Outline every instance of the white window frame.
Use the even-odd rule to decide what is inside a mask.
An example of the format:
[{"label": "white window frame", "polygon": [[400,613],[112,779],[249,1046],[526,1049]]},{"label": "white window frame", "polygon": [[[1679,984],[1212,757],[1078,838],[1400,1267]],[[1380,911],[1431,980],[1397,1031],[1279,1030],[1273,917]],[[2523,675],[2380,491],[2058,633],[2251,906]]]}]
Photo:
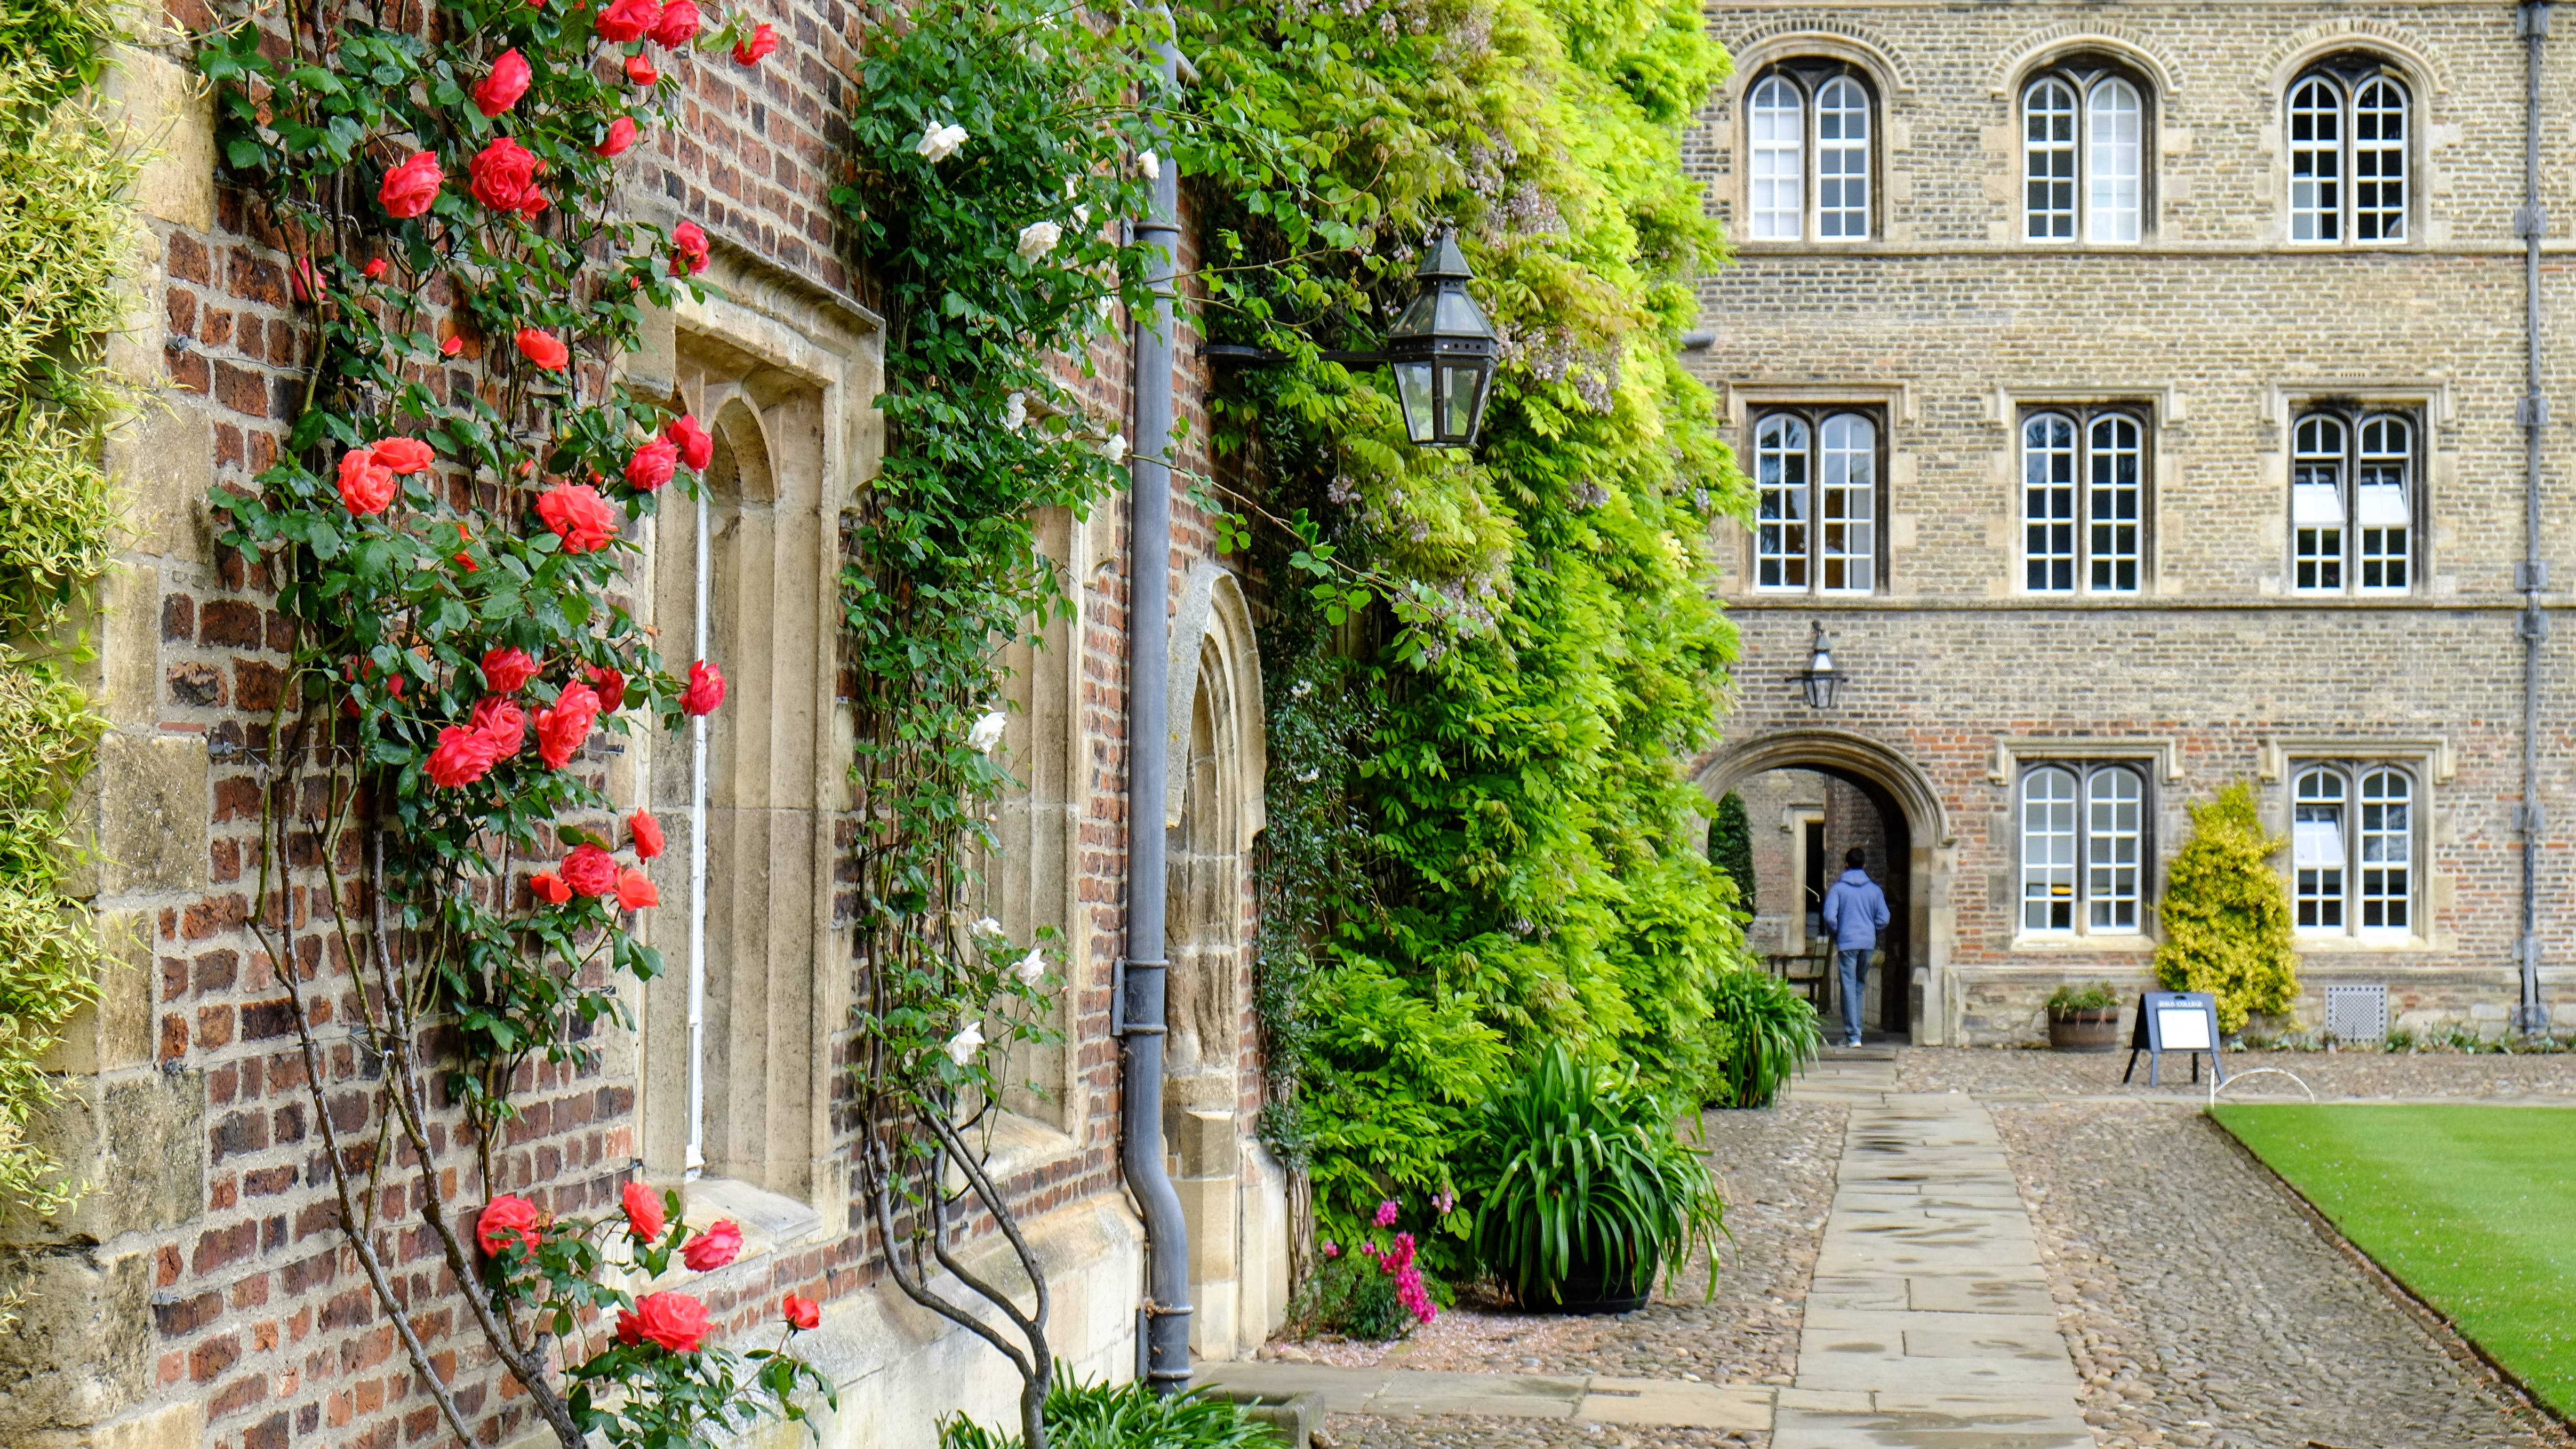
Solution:
[{"label": "white window frame", "polygon": [[2148,179],[2145,170],[2152,90],[2141,78],[2095,62],[2045,71],[2024,83],[2021,102],[2023,240],[2042,245],[2129,245],[2141,241],[2145,226]]},{"label": "white window frame", "polygon": [[2150,541],[2153,413],[2144,403],[2122,402],[2032,404],[2021,413],[2016,432],[2022,499],[2021,591],[2034,596],[2137,597],[2146,590]]},{"label": "white window frame", "polygon": [[[1765,594],[1864,597],[1880,592],[1883,571],[1887,441],[1883,412],[1877,408],[1823,405],[1790,409],[1771,404],[1754,413],[1750,427],[1757,499],[1752,539],[1754,591]],[[1855,446],[1850,432],[1866,428],[1866,438]]]},{"label": "white window frame", "polygon": [[[2403,76],[2370,57],[2346,56],[2304,69],[2289,86],[2282,101],[2290,242],[2303,246],[2393,246],[2411,241],[2417,167],[2411,152],[2418,125],[2413,88]],[[2388,135],[2392,118],[2396,135]]]},{"label": "white window frame", "polygon": [[[2416,407],[2319,401],[2302,404],[2291,413],[2289,437],[2290,507],[2288,580],[2292,594],[2310,598],[2410,596],[2423,576],[2424,500],[2420,481],[2429,457],[2424,411]],[[2402,447],[2390,448],[2389,430],[2402,429]]]},{"label": "white window frame", "polygon": [[1875,240],[1879,224],[1876,201],[1879,91],[1867,77],[1839,61],[1790,62],[1766,69],[1745,94],[1746,184],[1741,242],[1852,244]]},{"label": "white window frame", "polygon": [[[2303,942],[2346,941],[2406,945],[2422,937],[2428,787],[2423,770],[2411,760],[2297,758],[2287,768],[2291,838],[2289,888],[2294,935]],[[2394,803],[2403,818],[2390,822],[2391,786],[2404,790]],[[2392,869],[2403,877],[2392,887],[2388,877]]]},{"label": "white window frame", "polygon": [[[2156,773],[2151,761],[2130,758],[2064,759],[2043,756],[2016,762],[2016,935],[2029,939],[2070,939],[2089,936],[2135,937],[2143,935],[2150,901]],[[2035,859],[2034,841],[2044,844],[2046,859]],[[2124,797],[2113,793],[2123,780],[2133,792]],[[2116,812],[2121,804],[2130,808],[2125,824]],[[2035,909],[2047,917],[2034,924]]]}]

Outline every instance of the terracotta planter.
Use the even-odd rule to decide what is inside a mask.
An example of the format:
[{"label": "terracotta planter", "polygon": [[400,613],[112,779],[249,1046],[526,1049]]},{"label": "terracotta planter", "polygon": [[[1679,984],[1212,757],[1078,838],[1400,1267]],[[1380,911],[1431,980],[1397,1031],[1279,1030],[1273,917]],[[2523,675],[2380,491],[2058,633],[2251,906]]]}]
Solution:
[{"label": "terracotta planter", "polygon": [[2118,1049],[2120,1007],[2094,1009],[2050,1010],[2048,1014],[2050,1046],[2057,1050],[2079,1052],[2110,1052]]}]

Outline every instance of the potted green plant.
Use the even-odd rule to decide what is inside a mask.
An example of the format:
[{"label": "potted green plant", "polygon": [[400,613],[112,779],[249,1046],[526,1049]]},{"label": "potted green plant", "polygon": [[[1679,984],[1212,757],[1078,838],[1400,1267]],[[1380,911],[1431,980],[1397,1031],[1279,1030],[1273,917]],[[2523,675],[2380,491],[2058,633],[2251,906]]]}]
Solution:
[{"label": "potted green plant", "polygon": [[1658,1095],[1640,1088],[1632,1072],[1579,1062],[1564,1045],[1549,1046],[1524,1076],[1500,1089],[1484,1106],[1463,1179],[1475,1196],[1472,1244],[1479,1262],[1527,1309],[1584,1314],[1629,1312],[1645,1306],[1658,1271],[1683,1272],[1697,1250],[1710,1253],[1709,1292],[1714,1293],[1716,1239],[1725,1232],[1723,1202],[1708,1162],[1675,1135],[1675,1115]]},{"label": "potted green plant", "polygon": [[2045,1002],[2051,1047],[2058,1050],[2085,1052],[2108,1052],[2117,1049],[2121,996],[2109,982],[2098,982],[2087,985],[2063,984]]}]

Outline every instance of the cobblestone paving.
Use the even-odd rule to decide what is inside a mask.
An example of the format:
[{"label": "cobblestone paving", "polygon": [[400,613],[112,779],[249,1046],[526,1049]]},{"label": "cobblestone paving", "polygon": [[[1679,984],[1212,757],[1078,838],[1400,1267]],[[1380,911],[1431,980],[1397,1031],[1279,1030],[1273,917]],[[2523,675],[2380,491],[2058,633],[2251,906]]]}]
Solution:
[{"label": "cobblestone paving", "polygon": [[1330,1415],[1326,1430],[1340,1449],[1540,1449],[1734,1449],[1766,1444],[1768,1434],[1674,1427],[1652,1427],[1535,1419],[1443,1417],[1392,1418],[1363,1415]]},{"label": "cobblestone paving", "polygon": [[2215,1125],[2185,1107],[2155,1103],[1991,1103],[2032,1215],[2079,1374],[2087,1379],[2086,1413],[2105,1449],[2162,1444],[2250,1449],[2324,1445],[2336,1449],[2427,1449],[2432,1446],[2558,1446],[2576,1442],[2556,1427],[2517,1418],[2449,1350],[2315,1232],[2284,1189],[2241,1154]]},{"label": "cobblestone paving", "polygon": [[[2576,1097],[2576,1053],[2537,1055],[2340,1052],[2230,1052],[2224,1057],[2231,1073],[2272,1066],[2293,1073],[2320,1097]],[[1905,1048],[1898,1052],[1899,1089],[1908,1092],[1968,1091],[1979,1095],[2146,1096],[2147,1060],[2140,1058],[2134,1085],[2120,1085],[2129,1052],[2097,1054],[2018,1049]],[[2229,1092],[2234,1099],[2298,1093],[2284,1078],[2265,1075]],[[2187,1064],[2177,1073],[2169,1060],[2162,1082],[2177,1099],[2205,1100],[2206,1085],[2192,1085]]]}]

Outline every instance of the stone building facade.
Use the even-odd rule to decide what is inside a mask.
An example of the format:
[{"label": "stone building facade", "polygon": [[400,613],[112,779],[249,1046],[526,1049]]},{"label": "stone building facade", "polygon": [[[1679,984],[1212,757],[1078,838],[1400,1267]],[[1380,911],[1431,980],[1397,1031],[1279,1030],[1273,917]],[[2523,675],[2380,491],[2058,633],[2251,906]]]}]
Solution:
[{"label": "stone building facade", "polygon": [[[99,860],[89,891],[120,962],[54,1062],[71,1090],[39,1133],[94,1190],[61,1220],[0,1222],[22,1321],[0,1340],[0,1441],[17,1449],[271,1449],[409,1444],[436,1432],[436,1416],[341,1238],[285,995],[249,924],[262,914],[317,957],[324,949],[301,888],[259,899],[257,759],[282,680],[287,632],[263,581],[214,542],[205,498],[271,463],[300,394],[311,341],[295,324],[281,259],[216,176],[210,99],[191,71],[192,33],[212,19],[194,0],[173,0],[161,41],[120,54],[107,88],[155,155],[138,190],[137,313],[110,360],[155,397],[111,442],[131,543],[98,603],[95,700],[112,722],[91,787]],[[630,1177],[683,1188],[694,1219],[735,1217],[747,1252],[701,1285],[719,1324],[766,1323],[790,1288],[825,1304],[806,1350],[840,1385],[827,1445],[928,1446],[940,1414],[1004,1415],[1018,1381],[990,1349],[901,1299],[866,1246],[847,1105],[856,981],[839,851],[849,838],[848,729],[837,652],[839,516],[878,464],[882,319],[836,241],[830,200],[860,18],[841,6],[778,5],[780,51],[757,70],[674,57],[691,129],[628,161],[630,209],[665,225],[693,219],[715,239],[717,298],[655,317],[627,380],[696,412],[719,439],[703,509],[680,502],[645,528],[627,600],[675,647],[705,603],[710,646],[735,688],[709,735],[708,1012],[693,1057],[683,990],[667,977],[640,993],[641,1031],[609,1041],[597,1069],[539,1075],[489,1184],[459,1183],[461,1206],[511,1190],[558,1214],[604,1214]],[[1129,540],[1123,499],[1041,523],[1075,609],[1014,658],[1008,761],[1028,787],[1006,804],[990,909],[1019,940],[1052,926],[1064,947],[1060,1046],[1016,1064],[1045,1089],[1010,1101],[994,1163],[1052,1277],[1054,1351],[1088,1379],[1132,1376],[1147,1243],[1118,1171],[1121,1056],[1110,1025],[1111,966],[1124,949]],[[1286,1179],[1251,1130],[1261,1092],[1249,988],[1250,850],[1264,798],[1260,668],[1246,597],[1187,497],[1175,497],[1171,597],[1173,1077],[1165,1140],[1191,1223],[1195,1348],[1212,1359],[1250,1351],[1286,1311]],[[399,1176],[379,1201],[392,1266],[486,1443],[547,1443],[479,1344]],[[620,800],[650,800],[670,830],[653,935],[676,964],[689,911],[689,743],[595,737],[589,763]],[[1185,338],[1178,386],[1183,468],[1204,468],[1203,374]],[[1104,347],[1083,386],[1104,419],[1129,415],[1127,355]],[[345,1141],[376,1134],[357,1094],[332,1109]],[[328,1020],[332,988],[318,992],[315,1029],[345,1063],[350,1041]],[[693,1069],[706,1105],[693,1137],[685,1108]]]},{"label": "stone building facade", "polygon": [[[2386,985],[2389,1023],[2463,1020],[2499,1030],[2518,1000],[2524,659],[2517,569],[2525,555],[2524,44],[2513,4],[2400,4],[1816,5],[1714,0],[1709,17],[1736,70],[1702,116],[1687,155],[1734,240],[1735,264],[1706,279],[1695,369],[1718,389],[1765,518],[1719,540],[1744,649],[1726,743],[1697,764],[1711,797],[1775,769],[1825,771],[1876,800],[1904,893],[1903,1024],[1918,1041],[2003,1042],[2037,1036],[2039,1000],[2061,980],[2146,984],[2164,872],[2188,832],[2187,807],[2232,779],[2255,781],[2301,921],[2302,1022],[2318,1027],[2327,985]],[[2568,231],[2576,150],[2567,40],[2543,44],[2541,357],[2548,396],[2541,547],[2554,612],[2571,577]],[[2540,654],[2538,918],[2544,1000],[2576,981],[2568,664],[2556,638]],[[1793,681],[1821,624],[1848,683],[1834,709],[1808,708]]]}]

